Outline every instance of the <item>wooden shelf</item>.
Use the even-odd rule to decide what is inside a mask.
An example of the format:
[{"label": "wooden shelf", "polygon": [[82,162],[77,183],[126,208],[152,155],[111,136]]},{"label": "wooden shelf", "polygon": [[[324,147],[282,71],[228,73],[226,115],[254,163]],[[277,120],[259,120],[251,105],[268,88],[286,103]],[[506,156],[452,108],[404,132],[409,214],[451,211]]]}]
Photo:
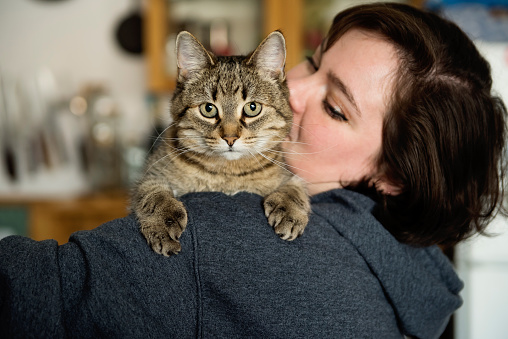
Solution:
[{"label": "wooden shelf", "polygon": [[16,208],[23,207],[28,213],[28,223],[27,228],[29,237],[35,240],[55,239],[61,244],[67,242],[70,235],[76,231],[93,229],[108,221],[128,215],[128,194],[124,191],[114,191],[96,193],[70,199],[19,199],[11,200],[4,198],[0,200],[0,205],[4,208],[9,207]]},{"label": "wooden shelf", "polygon": [[[147,5],[145,10],[144,31],[144,46],[147,62],[147,76],[148,90],[155,94],[166,94],[172,91],[175,86],[175,79],[168,76],[165,67],[165,61],[166,55],[165,51],[166,41],[168,34],[168,26],[169,0],[147,0]],[[285,34],[287,45],[287,52],[286,69],[289,69],[296,65],[300,62],[304,46],[303,40],[304,32],[303,21],[305,6],[305,0],[259,0],[261,7],[262,27],[262,31],[264,36],[275,30],[279,29]],[[417,7],[422,7],[425,0],[408,0],[407,3]]]},{"label": "wooden shelf", "polygon": [[[144,46],[147,62],[148,77],[147,81],[149,91],[153,93],[167,93],[173,90],[175,86],[175,79],[168,76],[165,67],[165,51],[166,39],[168,35],[168,21],[167,23],[168,4],[168,0],[148,0],[148,5],[145,10],[144,31]],[[263,26],[263,32],[264,36],[277,29],[281,29],[284,34],[287,42],[287,57],[286,64],[287,70],[300,62],[299,58],[302,50],[302,22],[303,0],[260,0],[262,8]]]}]

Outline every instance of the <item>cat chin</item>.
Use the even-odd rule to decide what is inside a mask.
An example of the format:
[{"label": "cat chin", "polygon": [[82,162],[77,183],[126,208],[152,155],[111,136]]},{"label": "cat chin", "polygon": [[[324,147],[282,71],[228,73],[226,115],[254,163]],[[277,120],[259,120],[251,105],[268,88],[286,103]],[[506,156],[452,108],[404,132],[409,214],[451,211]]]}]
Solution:
[{"label": "cat chin", "polygon": [[221,154],[225,159],[230,160],[237,160],[243,157],[244,155],[244,153],[236,151],[227,151]]}]

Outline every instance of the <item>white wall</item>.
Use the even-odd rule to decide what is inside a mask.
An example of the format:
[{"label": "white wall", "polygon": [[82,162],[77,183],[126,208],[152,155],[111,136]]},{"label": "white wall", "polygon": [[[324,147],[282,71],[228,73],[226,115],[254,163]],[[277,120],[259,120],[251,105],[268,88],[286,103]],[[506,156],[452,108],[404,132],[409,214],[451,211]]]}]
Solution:
[{"label": "white wall", "polygon": [[25,0],[0,0],[0,72],[7,78],[24,78],[35,75],[43,68],[49,68],[55,75],[63,91],[70,93],[77,91],[83,84],[91,82],[100,82],[107,86],[125,118],[123,122],[128,130],[137,130],[140,122],[146,121],[142,117],[147,114],[144,103],[145,89],[145,66],[143,58],[129,55],[120,50],[115,41],[114,33],[119,21],[132,10],[135,0],[73,0],[57,1]]},{"label": "white wall", "polygon": [[482,237],[475,238],[458,246],[456,253],[456,259],[458,272],[465,284],[465,288],[461,294],[464,299],[464,306],[457,311],[456,326],[456,339],[480,339],[484,338],[495,339],[502,339],[507,338],[508,332],[508,238],[508,222],[504,217],[499,217],[488,227],[488,232],[496,235],[492,238]]},{"label": "white wall", "polygon": [[[459,275],[464,281],[465,287],[462,293],[464,304],[457,313],[456,326],[456,339],[501,339],[508,338],[508,219],[499,215],[487,229],[487,232],[493,234],[493,237],[476,237],[458,246],[456,252],[456,262]],[[478,48],[491,64],[494,90],[508,105],[508,43],[476,41]]]}]

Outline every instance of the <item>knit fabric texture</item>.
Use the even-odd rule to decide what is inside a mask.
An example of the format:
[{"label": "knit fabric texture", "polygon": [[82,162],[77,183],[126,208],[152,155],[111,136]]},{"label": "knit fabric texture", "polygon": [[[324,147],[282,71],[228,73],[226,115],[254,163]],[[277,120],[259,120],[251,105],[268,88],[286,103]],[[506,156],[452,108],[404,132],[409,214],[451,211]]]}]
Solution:
[{"label": "knit fabric texture", "polygon": [[371,214],[375,202],[364,196],[347,190],[334,190],[313,197],[310,221],[303,235],[291,243],[278,238],[264,216],[261,196],[242,192],[232,196],[214,192],[186,194],[182,199],[189,213],[189,224],[181,239],[182,253],[168,258],[153,252],[139,231],[136,219],[132,216],[111,221],[91,231],[81,231],[72,235],[69,242],[60,246],[53,240],[37,242],[24,237],[14,236],[0,240],[0,338],[335,338],[400,338],[404,335],[422,338],[437,338],[444,329],[450,316],[463,302],[458,294],[463,285],[448,260],[437,247],[417,248],[398,243]]}]

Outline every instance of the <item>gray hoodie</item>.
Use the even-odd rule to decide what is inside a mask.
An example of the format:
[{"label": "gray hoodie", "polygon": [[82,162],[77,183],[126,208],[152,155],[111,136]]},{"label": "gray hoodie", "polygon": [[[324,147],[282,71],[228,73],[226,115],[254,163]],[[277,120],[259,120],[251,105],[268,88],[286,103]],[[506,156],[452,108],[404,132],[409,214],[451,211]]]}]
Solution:
[{"label": "gray hoodie", "polygon": [[153,253],[139,232],[137,223],[132,216],[112,221],[93,230],[75,233],[67,244],[59,246],[52,240],[38,242],[22,237],[10,237],[0,241],[0,337],[5,338],[254,338],[400,338],[405,335],[421,338],[436,338],[443,330],[450,316],[462,303],[458,294],[463,286],[448,260],[437,247],[415,248],[398,243],[372,216],[373,202],[365,196],[345,190],[335,190],[313,197],[311,222],[302,236],[291,243],[279,239],[268,224],[262,210],[262,197],[244,192],[230,197],[220,193],[193,193],[182,197],[189,213],[189,224],[181,239],[183,250],[179,255],[167,258]]}]

